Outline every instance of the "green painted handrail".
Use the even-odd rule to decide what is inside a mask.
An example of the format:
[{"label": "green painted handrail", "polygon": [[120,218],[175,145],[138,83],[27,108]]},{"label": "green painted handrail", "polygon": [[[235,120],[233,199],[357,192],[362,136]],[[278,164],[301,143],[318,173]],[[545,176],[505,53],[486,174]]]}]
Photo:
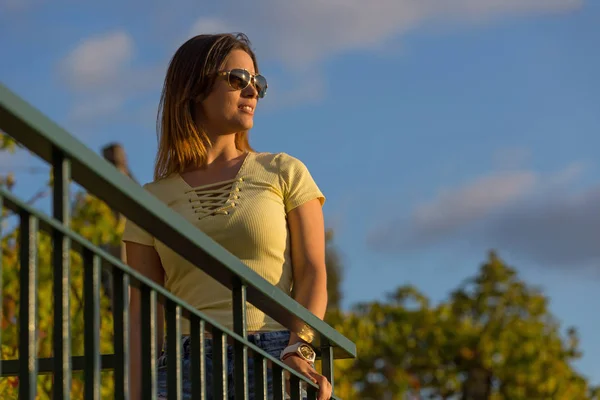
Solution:
[{"label": "green painted handrail", "polygon": [[228,288],[233,289],[234,282],[240,280],[247,286],[247,300],[289,329],[297,331],[302,327],[309,327],[314,330],[314,347],[333,346],[335,358],[356,358],[356,345],[323,321],[318,318],[288,295],[268,282],[246,266],[241,261],[133,181],[119,172],[110,164],[40,112],[4,86],[0,84],[0,128],[47,162],[52,163],[53,152],[57,150],[70,160],[73,180],[106,203],[112,208],[121,213]]}]

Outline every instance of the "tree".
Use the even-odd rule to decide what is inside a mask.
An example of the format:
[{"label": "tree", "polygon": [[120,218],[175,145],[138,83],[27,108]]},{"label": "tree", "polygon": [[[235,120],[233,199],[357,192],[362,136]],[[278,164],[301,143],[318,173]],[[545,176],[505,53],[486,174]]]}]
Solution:
[{"label": "tree", "polygon": [[0,130],[0,151],[1,151],[5,150],[13,153],[17,146],[17,142],[11,137]]},{"label": "tree", "polygon": [[338,386],[351,393],[352,398],[371,399],[404,398],[477,400],[562,399],[598,399],[597,389],[591,388],[584,377],[573,368],[572,362],[581,356],[577,334],[574,328],[568,328],[565,335],[561,334],[560,325],[548,310],[548,299],[537,289],[520,280],[515,270],[506,265],[492,252],[476,275],[466,280],[441,304],[432,306],[426,297],[410,286],[401,287],[387,297],[387,301],[361,304],[345,315],[340,314],[334,326],[358,344],[359,358],[352,362],[338,363]]},{"label": "tree", "polygon": [[326,234],[326,257],[327,279],[328,305],[328,310],[333,310],[341,308],[342,294],[341,284],[343,279],[343,267],[340,254],[337,248],[333,243],[334,237],[334,233],[332,229],[327,229]]},{"label": "tree", "polygon": [[[18,359],[19,331],[18,327],[19,309],[19,246],[18,237],[19,231],[18,226],[0,236],[2,252],[2,318],[1,322],[2,336],[1,359]],[[95,244],[119,243],[123,226],[105,203],[83,191],[79,191],[73,194],[71,203],[72,213],[71,228]],[[53,247],[51,237],[42,232],[38,236],[38,280],[39,306],[38,357],[52,357],[53,317],[54,301],[52,291],[53,274],[52,263]],[[71,321],[72,355],[83,355],[84,333],[83,306],[83,268],[81,256],[72,250],[70,287],[71,297]],[[113,354],[113,322],[109,307],[110,303],[108,297],[102,292],[101,297],[101,312],[100,351],[104,354]],[[0,378],[0,399],[18,399],[18,377]],[[38,399],[50,399],[52,395],[52,375],[40,375],[38,382]],[[83,398],[83,381],[81,372],[73,372],[72,398]],[[103,372],[102,398],[113,398],[111,372]],[[0,150],[15,150],[14,141],[9,137],[0,133]],[[7,209],[2,209],[2,221],[17,217],[9,213]],[[6,177],[0,177],[0,182],[6,182]]]}]

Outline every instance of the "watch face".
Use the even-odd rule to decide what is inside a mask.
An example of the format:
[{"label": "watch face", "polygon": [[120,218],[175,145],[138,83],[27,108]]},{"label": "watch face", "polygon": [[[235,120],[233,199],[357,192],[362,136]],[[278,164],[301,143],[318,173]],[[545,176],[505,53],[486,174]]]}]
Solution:
[{"label": "watch face", "polygon": [[306,345],[303,345],[299,347],[299,351],[303,357],[311,361],[313,361],[316,355],[314,351],[310,346]]}]

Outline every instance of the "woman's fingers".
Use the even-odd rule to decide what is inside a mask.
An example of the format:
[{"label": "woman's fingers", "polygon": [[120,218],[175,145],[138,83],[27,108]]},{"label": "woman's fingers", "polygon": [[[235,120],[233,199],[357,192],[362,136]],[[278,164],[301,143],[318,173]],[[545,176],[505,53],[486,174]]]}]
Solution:
[{"label": "woman's fingers", "polygon": [[323,376],[315,372],[312,372],[313,378],[317,381],[315,382],[319,387],[318,400],[330,400],[332,393],[332,388],[330,382]]},{"label": "woman's fingers", "polygon": [[302,372],[303,374],[307,379],[315,384],[318,384],[318,381],[313,377],[312,372],[308,371],[306,372]]},{"label": "woman's fingers", "polygon": [[296,357],[290,357],[283,361],[287,365],[300,373],[319,387],[318,400],[329,400],[332,395],[332,388],[330,382],[322,375],[317,372],[314,367],[305,361],[300,359]]}]

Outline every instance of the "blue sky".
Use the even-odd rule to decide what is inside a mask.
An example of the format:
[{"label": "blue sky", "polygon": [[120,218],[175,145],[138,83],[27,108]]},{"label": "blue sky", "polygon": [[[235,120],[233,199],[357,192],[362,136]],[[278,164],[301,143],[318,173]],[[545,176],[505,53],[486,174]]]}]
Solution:
[{"label": "blue sky", "polygon": [[[585,356],[578,366],[596,382],[600,383],[597,305],[600,300],[600,185],[597,156],[600,145],[600,51],[600,3],[580,0],[485,0],[410,1],[373,0],[368,8],[357,0],[342,2],[309,0],[293,2],[262,0],[251,3],[228,0],[199,9],[197,1],[131,1],[124,5],[114,0],[96,4],[63,0],[0,0],[0,80],[95,150],[114,140],[124,144],[132,171],[140,182],[150,181],[156,145],[154,122],[160,88],[168,59],[183,40],[195,33],[242,30],[250,36],[270,85],[269,94],[260,104],[251,138],[256,150],[289,153],[303,160],[328,198],[325,210],[328,225],[334,228],[347,271],[344,287],[346,305],[377,298],[401,284],[413,283],[434,300],[442,300],[462,279],[474,273],[492,247],[531,284],[540,285],[551,298],[551,308],[564,324],[579,327]],[[0,159],[0,171],[19,170],[17,192],[26,198],[39,189],[42,177],[22,169],[40,165],[25,153]]]}]

